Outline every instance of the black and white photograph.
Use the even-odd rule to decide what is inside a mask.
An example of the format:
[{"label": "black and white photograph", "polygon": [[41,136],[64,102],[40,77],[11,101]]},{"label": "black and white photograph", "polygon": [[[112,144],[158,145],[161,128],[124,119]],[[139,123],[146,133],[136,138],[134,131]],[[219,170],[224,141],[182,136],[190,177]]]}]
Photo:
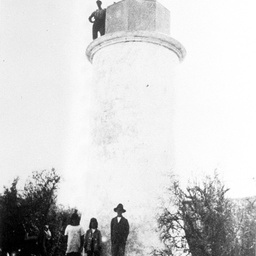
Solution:
[{"label": "black and white photograph", "polygon": [[0,0],[0,237],[0,256],[252,256],[256,256],[256,77],[254,63],[256,59],[255,4],[253,0],[202,1],[170,0]]}]

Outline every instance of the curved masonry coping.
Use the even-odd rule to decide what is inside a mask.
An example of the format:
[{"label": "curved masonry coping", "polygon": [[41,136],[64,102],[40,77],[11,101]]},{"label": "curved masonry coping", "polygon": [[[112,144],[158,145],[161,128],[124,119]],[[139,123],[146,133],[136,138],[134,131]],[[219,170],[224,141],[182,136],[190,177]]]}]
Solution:
[{"label": "curved masonry coping", "polygon": [[185,58],[186,52],[185,48],[176,40],[166,35],[160,33],[154,32],[142,31],[128,32],[124,31],[122,32],[109,33],[96,39],[90,43],[86,50],[86,55],[89,60],[92,64],[94,56],[97,52],[103,48],[114,44],[130,42],[143,42],[150,43],[165,47],[170,50],[174,52],[178,57],[181,62]]}]

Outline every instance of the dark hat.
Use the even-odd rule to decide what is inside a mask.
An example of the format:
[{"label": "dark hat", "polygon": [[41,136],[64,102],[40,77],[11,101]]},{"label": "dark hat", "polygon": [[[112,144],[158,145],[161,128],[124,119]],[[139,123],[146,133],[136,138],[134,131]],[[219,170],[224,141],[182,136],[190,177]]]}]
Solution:
[{"label": "dark hat", "polygon": [[117,210],[121,210],[123,213],[127,211],[124,209],[122,204],[120,204],[122,203],[118,204],[116,208],[114,208],[114,211],[117,212]]},{"label": "dark hat", "polygon": [[101,4],[103,3],[99,0],[98,0],[95,2]]}]

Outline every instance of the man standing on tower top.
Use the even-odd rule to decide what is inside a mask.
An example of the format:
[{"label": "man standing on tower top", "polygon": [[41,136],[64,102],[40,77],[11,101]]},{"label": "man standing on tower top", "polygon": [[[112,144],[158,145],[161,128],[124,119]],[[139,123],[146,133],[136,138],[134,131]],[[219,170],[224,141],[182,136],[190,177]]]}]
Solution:
[{"label": "man standing on tower top", "polygon": [[99,8],[90,15],[89,20],[92,24],[93,23],[92,33],[93,35],[93,39],[96,39],[98,36],[98,32],[99,32],[101,36],[105,34],[105,23],[106,9],[102,9],[101,4],[102,6],[102,2],[99,0],[97,0],[96,3],[98,7]]}]

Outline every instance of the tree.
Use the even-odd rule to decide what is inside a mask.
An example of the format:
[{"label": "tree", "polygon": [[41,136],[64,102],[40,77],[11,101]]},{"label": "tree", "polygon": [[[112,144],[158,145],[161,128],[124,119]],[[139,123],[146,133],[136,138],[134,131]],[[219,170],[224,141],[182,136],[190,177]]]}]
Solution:
[{"label": "tree", "polygon": [[165,249],[158,251],[158,254],[167,255],[182,255],[191,253],[194,256],[226,256],[231,255],[236,235],[234,231],[232,211],[231,213],[232,205],[230,200],[226,199],[225,195],[228,190],[222,184],[217,175],[212,178],[207,176],[201,185],[195,184],[188,186],[185,191],[181,187],[178,181],[173,181],[169,189],[170,195],[170,199],[168,207],[164,207],[163,211],[158,217],[159,228],[161,232],[161,238],[165,245]]},{"label": "tree", "polygon": [[1,247],[3,252],[10,252],[19,249],[22,245],[23,240],[24,232],[22,224],[22,213],[20,210],[21,199],[17,190],[18,177],[13,182],[10,188],[4,188],[4,192],[1,198],[1,217],[0,221],[1,225]]},{"label": "tree", "polygon": [[56,202],[58,185],[60,181],[60,176],[56,172],[54,168],[49,171],[46,170],[34,172],[31,179],[26,182],[22,196],[23,200],[22,207],[23,205],[23,211],[25,215],[25,225],[32,224],[40,229],[44,225],[48,222],[48,218],[51,207],[55,206]]},{"label": "tree", "polygon": [[26,247],[25,234],[38,236],[40,231],[46,223],[49,225],[53,236],[49,252],[49,255],[65,255],[64,251],[65,247],[62,239],[65,227],[72,210],[56,205],[57,191],[60,178],[54,168],[49,171],[46,170],[34,172],[31,178],[26,183],[23,190],[18,192],[17,188],[18,178],[15,178],[10,188],[5,188],[2,196],[0,196],[0,227],[1,247],[3,250],[4,255],[8,252],[16,251],[19,249],[24,252]]},{"label": "tree", "polygon": [[256,197],[251,197],[253,198],[234,199],[234,206],[233,210],[235,214],[235,224],[237,236],[236,241],[236,247],[235,256],[255,256],[255,252],[256,246],[255,244],[256,240]]},{"label": "tree", "polygon": [[48,249],[49,255],[60,256],[64,256],[65,254],[66,246],[66,242],[64,238],[64,231],[67,225],[69,224],[71,215],[74,211],[74,209],[69,208],[65,208],[65,207],[60,205],[56,205],[52,207],[51,208],[48,217],[48,224],[49,224],[52,235],[51,245]]}]

